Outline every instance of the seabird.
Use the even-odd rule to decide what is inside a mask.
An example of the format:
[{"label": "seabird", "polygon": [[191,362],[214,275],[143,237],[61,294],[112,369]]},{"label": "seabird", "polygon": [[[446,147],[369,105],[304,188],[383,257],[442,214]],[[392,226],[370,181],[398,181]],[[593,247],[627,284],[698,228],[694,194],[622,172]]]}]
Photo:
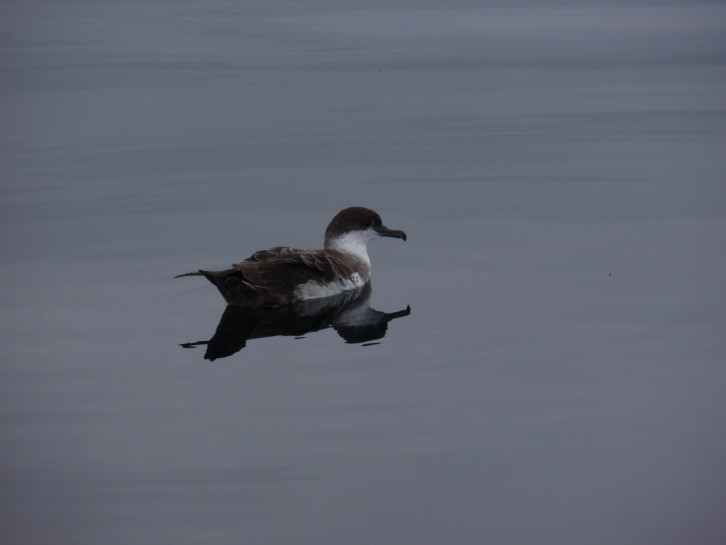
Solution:
[{"label": "seabird", "polygon": [[364,286],[370,279],[371,266],[366,244],[375,237],[391,237],[406,240],[407,236],[403,231],[390,229],[383,225],[379,214],[365,207],[350,207],[339,212],[326,227],[323,249],[310,250],[279,246],[255,252],[251,256],[228,269],[220,271],[201,270],[179,275],[174,278],[189,276],[204,276],[215,285],[228,303],[258,306],[267,305],[283,305],[305,300],[328,297]]}]

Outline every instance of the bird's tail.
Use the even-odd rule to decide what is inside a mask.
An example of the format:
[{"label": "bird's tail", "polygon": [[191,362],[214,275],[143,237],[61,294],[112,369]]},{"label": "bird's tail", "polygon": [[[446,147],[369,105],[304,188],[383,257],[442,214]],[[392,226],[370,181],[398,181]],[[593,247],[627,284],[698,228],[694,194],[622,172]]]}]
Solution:
[{"label": "bird's tail", "polygon": [[205,276],[205,271],[200,270],[195,272],[190,272],[174,276],[174,278],[177,278],[191,276]]},{"label": "bird's tail", "polygon": [[214,284],[228,303],[247,304],[256,298],[260,301],[261,289],[248,282],[244,277],[241,271],[237,269],[231,268],[226,270],[214,271],[202,270],[181,274],[174,277],[175,278],[190,276],[203,276],[213,284]]}]

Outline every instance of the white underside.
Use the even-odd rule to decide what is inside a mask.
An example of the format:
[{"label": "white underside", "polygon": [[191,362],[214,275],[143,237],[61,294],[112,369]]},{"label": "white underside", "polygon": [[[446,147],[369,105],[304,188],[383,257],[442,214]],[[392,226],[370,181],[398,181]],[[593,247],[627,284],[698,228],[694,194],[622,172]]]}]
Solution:
[{"label": "white underside", "polygon": [[298,286],[295,291],[298,299],[305,300],[321,298],[334,296],[346,291],[362,287],[365,283],[358,273],[353,273],[349,279],[342,279],[338,281],[327,284],[321,284],[315,281],[309,281]]},{"label": "white underside", "polygon": [[353,255],[370,268],[370,259],[367,250],[367,243],[372,239],[379,235],[371,229],[363,231],[352,231],[336,238],[330,242],[330,248]]},{"label": "white underside", "polygon": [[[309,281],[298,286],[295,291],[298,299],[305,300],[330,297],[349,290],[357,289],[365,285],[366,281],[357,272],[352,274],[350,278],[344,278],[328,284],[321,284],[315,281]],[[367,250],[367,243],[378,235],[372,228],[364,231],[351,231],[331,241],[328,248],[333,249],[353,255],[359,260],[364,268],[370,269],[370,260]]]}]

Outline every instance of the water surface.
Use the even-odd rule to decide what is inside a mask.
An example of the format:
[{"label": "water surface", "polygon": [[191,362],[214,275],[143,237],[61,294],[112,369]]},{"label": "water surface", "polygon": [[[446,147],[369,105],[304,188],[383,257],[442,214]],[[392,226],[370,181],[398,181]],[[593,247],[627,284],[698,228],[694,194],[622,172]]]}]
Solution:
[{"label": "water surface", "polygon": [[[7,2],[2,20],[0,165],[2,406],[2,534],[6,543],[511,543],[721,543],[724,534],[725,436],[726,213],[723,6],[711,3],[448,3],[277,3],[163,1],[155,2]],[[210,338],[225,307],[217,291],[201,278],[171,278],[199,267],[220,268],[272,245],[319,247],[326,224],[338,210],[352,204],[375,208],[389,227],[407,231],[409,240],[373,240],[371,307],[386,313],[412,307],[410,315],[392,322],[379,345],[346,344],[332,328],[303,336],[251,339],[243,351],[211,363],[179,343]]]}]

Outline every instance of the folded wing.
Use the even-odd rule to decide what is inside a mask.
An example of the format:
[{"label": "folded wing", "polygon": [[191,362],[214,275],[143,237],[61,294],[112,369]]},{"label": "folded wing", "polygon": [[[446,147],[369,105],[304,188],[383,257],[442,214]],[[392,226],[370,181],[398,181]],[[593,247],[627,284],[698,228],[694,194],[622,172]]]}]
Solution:
[{"label": "folded wing", "polygon": [[273,298],[285,298],[290,296],[294,291],[296,287],[310,281],[314,281],[323,284],[331,282],[340,277],[350,277],[354,271],[350,264],[345,261],[336,251],[326,250],[303,250],[286,247],[274,247],[269,249],[256,252],[245,260],[232,266],[235,270],[240,271],[245,282],[254,290],[264,292]]}]

